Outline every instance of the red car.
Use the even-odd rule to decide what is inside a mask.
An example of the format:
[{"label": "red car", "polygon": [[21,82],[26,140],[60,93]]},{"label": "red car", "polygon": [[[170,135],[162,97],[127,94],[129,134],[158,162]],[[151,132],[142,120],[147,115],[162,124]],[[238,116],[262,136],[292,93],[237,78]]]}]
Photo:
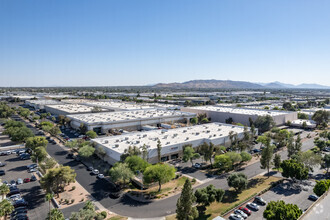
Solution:
[{"label": "red car", "polygon": [[249,216],[251,215],[251,212],[248,208],[244,207],[239,207],[239,210],[243,211],[245,213]]},{"label": "red car", "polygon": [[26,178],[22,181],[25,183],[26,183],[30,182],[30,178]]}]

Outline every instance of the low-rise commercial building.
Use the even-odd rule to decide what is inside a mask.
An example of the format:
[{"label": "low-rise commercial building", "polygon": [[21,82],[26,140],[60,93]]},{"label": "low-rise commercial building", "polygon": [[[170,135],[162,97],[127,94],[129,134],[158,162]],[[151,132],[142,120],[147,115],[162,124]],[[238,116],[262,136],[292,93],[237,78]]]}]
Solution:
[{"label": "low-rise commercial building", "polygon": [[311,120],[310,120],[299,119],[295,120],[291,122],[291,126],[296,127],[304,128],[308,128],[311,129],[316,128],[317,125],[315,121]]},{"label": "low-rise commercial building", "polygon": [[87,113],[91,113],[97,111],[107,111],[104,109],[97,109],[97,110],[93,107],[84,105],[76,104],[61,104],[59,105],[45,105],[44,110],[45,108],[45,111],[49,112],[54,115],[63,115],[74,114]]},{"label": "low-rise commercial building", "polygon": [[32,107],[37,110],[42,109],[44,109],[45,105],[57,105],[62,104],[58,101],[49,99],[45,99],[43,100],[27,100],[26,99],[25,104]]},{"label": "low-rise commercial building", "polygon": [[254,121],[260,116],[264,116],[268,115],[273,118],[276,125],[283,125],[288,121],[292,121],[297,119],[297,112],[293,112],[279,111],[259,109],[241,108],[217,106],[200,106],[198,107],[185,107],[181,108],[182,111],[194,113],[199,114],[206,114],[209,119],[210,117],[212,122],[218,122],[225,123],[227,119],[232,118],[233,122],[240,123],[245,125],[249,125],[249,117]]},{"label": "low-rise commercial building", "polygon": [[92,142],[96,143],[96,147],[100,147],[104,149],[106,153],[105,159],[108,163],[113,164],[119,161],[120,157],[129,146],[135,146],[141,148],[145,146],[148,152],[148,162],[153,163],[157,163],[158,161],[157,144],[159,139],[162,147],[161,152],[161,160],[165,161],[182,157],[182,147],[186,145],[191,144],[194,149],[204,143],[212,143],[215,145],[221,145],[228,146],[230,143],[229,133],[232,131],[237,134],[238,139],[242,139],[244,135],[244,127],[218,123],[209,123],[195,126],[172,129],[168,130],[164,129],[130,133],[118,136],[110,136],[102,138],[93,139]]},{"label": "low-rise commercial building", "polygon": [[154,125],[160,127],[160,124],[164,123],[187,122],[192,118],[197,115],[193,113],[189,113],[178,111],[158,109],[149,109],[145,110],[124,111],[112,112],[107,112],[86,114],[68,115],[67,117],[71,119],[71,126],[77,130],[81,124],[84,124],[88,130],[94,130],[98,132],[107,133],[111,129],[139,130],[145,125]]}]

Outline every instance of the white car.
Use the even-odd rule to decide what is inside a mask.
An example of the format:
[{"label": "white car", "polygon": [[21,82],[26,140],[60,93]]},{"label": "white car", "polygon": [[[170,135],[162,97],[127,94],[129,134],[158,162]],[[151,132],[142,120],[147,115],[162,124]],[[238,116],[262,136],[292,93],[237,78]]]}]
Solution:
[{"label": "white car", "polygon": [[245,219],[249,216],[241,210],[238,210],[238,209],[234,211],[234,214],[237,214],[241,216]]},{"label": "white car", "polygon": [[259,206],[255,203],[247,203],[247,207],[250,209],[257,211],[259,210]]},{"label": "white car", "polygon": [[100,172],[96,169],[95,169],[91,172],[95,175],[98,175],[99,173]]},{"label": "white car", "polygon": [[98,176],[97,176],[99,179],[103,179],[104,177],[104,175],[102,174],[98,174]]},{"label": "white car", "polygon": [[10,195],[9,199],[14,201],[15,200],[20,200],[21,199],[21,195],[19,194],[15,194],[11,196]]},{"label": "white car", "polygon": [[235,214],[231,214],[229,218],[231,220],[244,220],[244,219],[241,215]]}]

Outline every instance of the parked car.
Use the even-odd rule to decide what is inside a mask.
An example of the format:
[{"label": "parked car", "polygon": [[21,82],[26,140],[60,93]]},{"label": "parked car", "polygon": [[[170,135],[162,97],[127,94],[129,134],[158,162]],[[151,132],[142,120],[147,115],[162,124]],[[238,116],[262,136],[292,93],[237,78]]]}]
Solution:
[{"label": "parked car", "polygon": [[22,181],[25,183],[26,183],[30,182],[30,178],[26,178]]},{"label": "parked car", "polygon": [[12,190],[6,195],[9,196],[16,194],[19,194],[20,192],[20,190],[16,188],[15,190]]},{"label": "parked car", "polygon": [[100,172],[96,169],[95,169],[91,172],[95,175],[98,175],[99,173]]},{"label": "parked car", "polygon": [[235,214],[231,214],[229,217],[230,220],[244,220],[244,219],[241,215]]},{"label": "parked car", "polygon": [[3,167],[7,164],[5,163],[0,162],[0,167]]},{"label": "parked car", "polygon": [[6,156],[7,155],[10,155],[12,153],[9,149],[8,151],[5,151]]},{"label": "parked car", "polygon": [[16,181],[15,180],[11,180],[10,182],[11,186],[16,186]]},{"label": "parked car", "polygon": [[8,185],[6,186],[10,185],[7,181],[3,180],[5,181],[2,181],[2,183]]},{"label": "parked car", "polygon": [[326,147],[326,149],[325,147],[323,151],[328,152],[330,152],[330,147]]},{"label": "parked car", "polygon": [[34,181],[38,180],[37,179],[35,175],[32,175],[30,179],[31,182]]},{"label": "parked car", "polygon": [[103,179],[104,177],[104,175],[102,174],[98,174],[98,176],[97,176],[99,179]]},{"label": "parked car", "polygon": [[93,171],[94,169],[91,165],[89,168],[88,166],[88,171]]},{"label": "parked car", "polygon": [[26,206],[29,204],[23,199],[19,200],[18,200],[14,202],[13,206],[16,207]]},{"label": "parked car", "polygon": [[15,195],[11,195],[10,197],[7,197],[11,200],[20,200],[21,199],[21,195],[19,194],[13,194]]},{"label": "parked car", "polygon": [[23,180],[20,178],[18,178],[17,181],[17,185],[23,184]]},{"label": "parked car", "polygon": [[194,166],[196,168],[201,168],[201,164],[199,163],[195,163]]},{"label": "parked car", "polygon": [[239,207],[239,210],[243,211],[245,213],[249,216],[251,215],[251,212],[248,208],[244,207]]},{"label": "parked car", "polygon": [[254,201],[256,202],[254,203],[257,203],[261,205],[266,205],[266,201],[262,198],[260,196],[256,196]]},{"label": "parked car", "polygon": [[248,215],[241,210],[238,209],[234,211],[234,214],[237,214],[243,217],[244,219],[248,217]]},{"label": "parked car", "polygon": [[37,164],[29,164],[31,165],[27,165],[27,169],[32,169],[37,167]]},{"label": "parked car", "polygon": [[319,197],[315,195],[309,195],[308,199],[314,201],[318,200]]},{"label": "parked car", "polygon": [[5,175],[5,171],[4,170],[0,170],[0,176],[1,176]]},{"label": "parked car", "polygon": [[247,203],[247,207],[251,210],[258,211],[259,210],[259,206],[255,203]]},{"label": "parked car", "polygon": [[30,169],[27,171],[30,173],[39,171],[35,168]]}]

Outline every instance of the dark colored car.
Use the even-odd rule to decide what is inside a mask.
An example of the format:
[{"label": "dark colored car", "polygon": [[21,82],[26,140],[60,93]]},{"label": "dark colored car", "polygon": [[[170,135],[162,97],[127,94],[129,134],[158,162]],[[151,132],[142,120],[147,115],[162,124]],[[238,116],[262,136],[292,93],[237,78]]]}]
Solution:
[{"label": "dark colored car", "polygon": [[307,198],[310,200],[314,201],[318,200],[319,197],[315,195],[311,195]]},{"label": "dark colored car", "polygon": [[261,205],[266,205],[266,201],[262,198],[260,196],[256,196],[255,198],[255,202]]},{"label": "dark colored car", "polygon": [[244,207],[239,207],[239,210],[243,211],[245,213],[249,216],[251,215],[251,212],[248,208]]},{"label": "dark colored car", "polygon": [[5,163],[0,162],[0,167],[3,167],[7,164]]},{"label": "dark colored car", "polygon": [[10,191],[7,195],[8,197],[15,194],[19,194],[20,192],[20,190],[18,189],[17,189]]},{"label": "dark colored car", "polygon": [[5,171],[4,170],[0,170],[0,176],[5,175]]},{"label": "dark colored car", "polygon": [[30,181],[36,181],[37,179],[33,174],[30,179]]},{"label": "dark colored car", "polygon": [[25,200],[21,199],[23,200],[18,200],[14,202],[13,206],[16,208],[17,207],[27,206],[28,204]]}]

